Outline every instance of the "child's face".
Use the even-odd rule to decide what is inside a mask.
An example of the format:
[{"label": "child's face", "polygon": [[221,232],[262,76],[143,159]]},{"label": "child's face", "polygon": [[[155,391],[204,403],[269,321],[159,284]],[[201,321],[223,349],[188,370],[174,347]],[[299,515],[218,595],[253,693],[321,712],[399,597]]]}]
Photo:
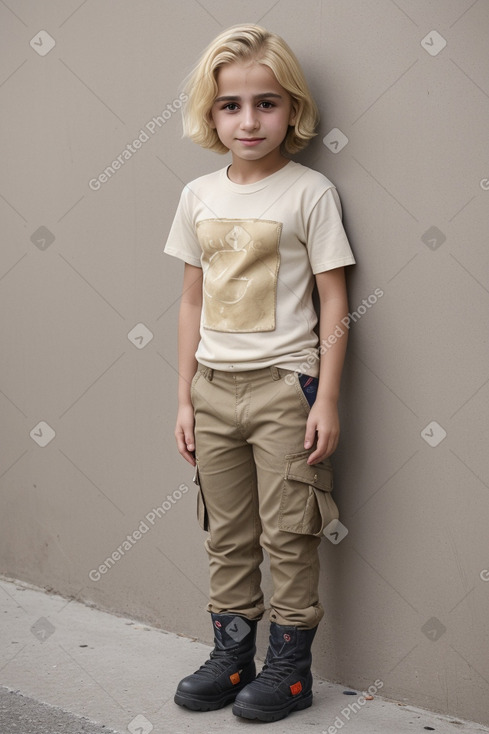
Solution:
[{"label": "child's face", "polygon": [[267,157],[281,157],[280,146],[286,136],[289,125],[293,124],[295,115],[289,93],[279,84],[272,71],[267,66],[254,62],[244,64],[240,63],[227,64],[218,71],[218,91],[216,99],[211,109],[211,124],[215,129],[222,143],[232,152],[233,156],[248,161],[257,161]]}]

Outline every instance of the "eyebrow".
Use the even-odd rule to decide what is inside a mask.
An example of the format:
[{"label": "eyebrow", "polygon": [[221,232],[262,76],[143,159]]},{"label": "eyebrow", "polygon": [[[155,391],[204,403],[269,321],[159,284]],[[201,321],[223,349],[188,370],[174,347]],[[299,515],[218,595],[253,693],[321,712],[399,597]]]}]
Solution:
[{"label": "eyebrow", "polygon": [[[225,96],[221,96],[216,98],[215,102],[230,101],[232,102],[241,101],[241,97],[236,95],[227,95]],[[269,92],[271,93],[265,93],[252,96],[254,100],[258,99],[269,98],[273,98],[282,99],[282,96],[279,94]]]}]

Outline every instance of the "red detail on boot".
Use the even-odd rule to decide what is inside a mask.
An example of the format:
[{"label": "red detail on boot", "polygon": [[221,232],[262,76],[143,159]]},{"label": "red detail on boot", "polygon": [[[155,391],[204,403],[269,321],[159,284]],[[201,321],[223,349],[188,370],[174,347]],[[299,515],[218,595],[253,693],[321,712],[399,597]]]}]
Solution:
[{"label": "red detail on boot", "polygon": [[286,642],[290,642],[291,638],[292,637],[288,634],[286,632],[283,636],[283,638]]},{"label": "red detail on boot", "polygon": [[290,684],[290,689],[291,693],[293,696],[299,694],[302,690],[302,685],[300,681],[299,681],[295,683],[291,685]]},{"label": "red detail on boot", "polygon": [[239,683],[240,681],[240,677],[239,672],[237,672],[230,675],[230,680],[233,685],[235,685]]},{"label": "red detail on boot", "polygon": [[218,620],[215,621],[215,625],[217,628],[221,628],[222,626],[221,622]]}]

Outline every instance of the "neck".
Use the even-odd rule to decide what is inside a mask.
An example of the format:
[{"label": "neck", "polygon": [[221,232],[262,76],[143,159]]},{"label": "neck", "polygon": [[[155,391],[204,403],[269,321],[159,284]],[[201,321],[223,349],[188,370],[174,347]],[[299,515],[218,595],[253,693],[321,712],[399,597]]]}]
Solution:
[{"label": "neck", "polygon": [[227,176],[233,183],[244,184],[254,183],[273,174],[282,168],[291,161],[280,154],[271,158],[267,156],[257,161],[247,160],[233,156],[232,164],[228,169]]}]

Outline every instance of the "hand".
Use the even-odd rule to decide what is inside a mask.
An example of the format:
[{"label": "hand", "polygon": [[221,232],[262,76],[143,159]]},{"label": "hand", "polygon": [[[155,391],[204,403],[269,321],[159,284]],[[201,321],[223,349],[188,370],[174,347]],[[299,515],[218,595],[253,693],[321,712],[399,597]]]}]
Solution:
[{"label": "hand", "polygon": [[195,455],[195,449],[194,426],[195,421],[193,407],[189,404],[178,408],[176,427],[174,432],[177,443],[178,450],[185,460],[189,462],[192,466],[196,466]]},{"label": "hand", "polygon": [[311,409],[306,425],[304,448],[309,449],[312,447],[317,439],[317,444],[315,449],[308,459],[307,463],[311,465],[319,462],[330,456],[336,449],[338,444],[340,431],[337,403],[333,400],[326,400],[316,399]]}]

